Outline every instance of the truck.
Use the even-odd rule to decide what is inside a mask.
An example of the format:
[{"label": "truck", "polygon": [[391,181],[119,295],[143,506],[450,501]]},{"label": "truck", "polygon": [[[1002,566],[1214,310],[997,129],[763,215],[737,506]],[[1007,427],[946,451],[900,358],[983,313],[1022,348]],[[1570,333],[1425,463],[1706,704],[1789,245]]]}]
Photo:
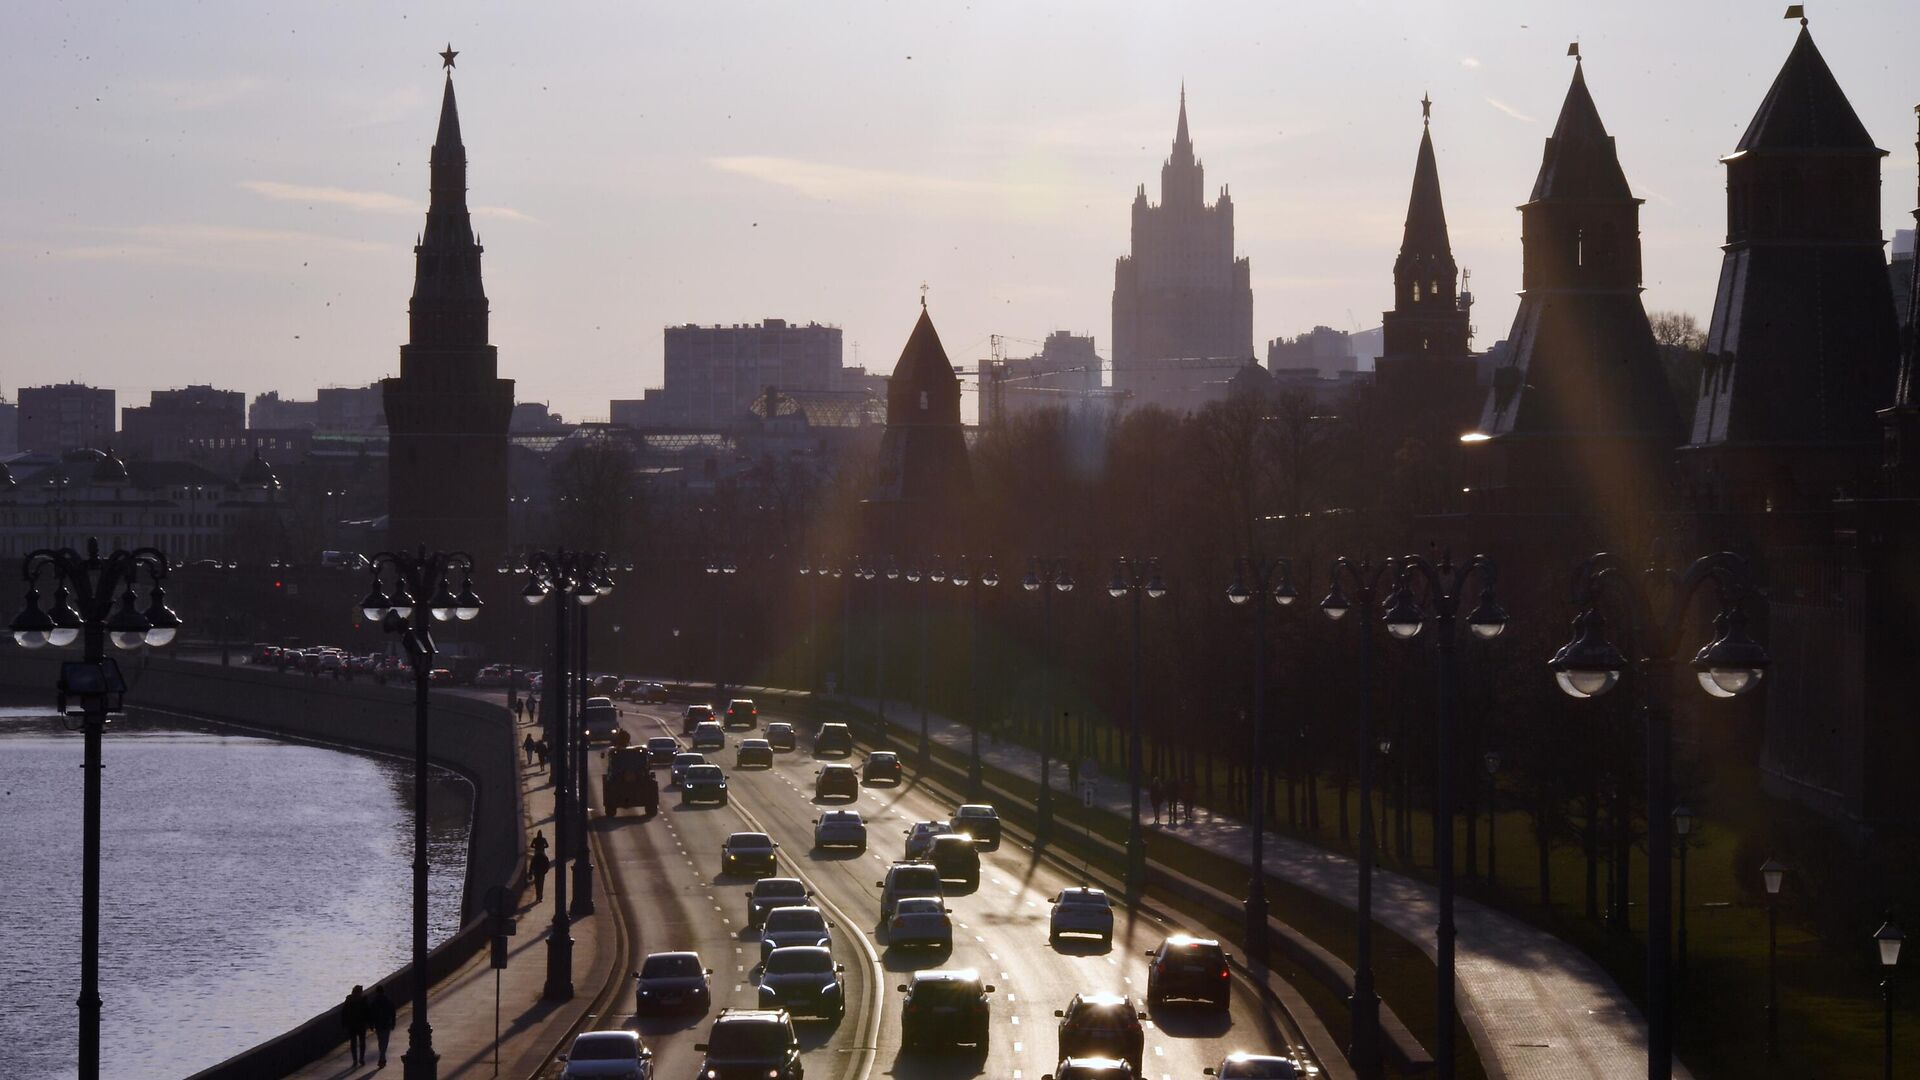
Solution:
[{"label": "truck", "polygon": [[648,751],[643,747],[634,747],[618,741],[606,754],[606,770],[602,781],[604,810],[608,817],[616,817],[622,808],[640,808],[650,818],[658,813],[659,788],[650,766]]}]

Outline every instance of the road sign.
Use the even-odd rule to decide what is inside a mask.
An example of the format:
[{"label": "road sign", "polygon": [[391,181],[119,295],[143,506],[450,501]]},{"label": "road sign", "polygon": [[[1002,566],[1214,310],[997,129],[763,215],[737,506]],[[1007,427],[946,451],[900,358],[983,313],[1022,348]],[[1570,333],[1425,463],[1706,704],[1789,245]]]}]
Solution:
[{"label": "road sign", "polygon": [[491,938],[491,967],[495,969],[504,969],[508,967],[509,939],[503,935],[496,935]]},{"label": "road sign", "polygon": [[483,897],[483,909],[489,914],[497,918],[503,918],[511,913],[511,896],[505,886],[496,884],[486,890]]}]

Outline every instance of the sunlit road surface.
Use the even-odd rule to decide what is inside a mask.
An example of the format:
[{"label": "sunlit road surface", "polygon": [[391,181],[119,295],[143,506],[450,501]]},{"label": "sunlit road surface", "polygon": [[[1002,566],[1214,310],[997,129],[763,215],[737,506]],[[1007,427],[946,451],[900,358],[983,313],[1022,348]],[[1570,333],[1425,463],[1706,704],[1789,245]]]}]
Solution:
[{"label": "sunlit road surface", "polygon": [[[862,1080],[879,1075],[948,1080],[977,1076],[1037,1080],[1058,1064],[1055,1011],[1079,991],[1129,993],[1145,1011],[1146,952],[1180,929],[1119,908],[1111,949],[1090,938],[1048,943],[1049,897],[1079,880],[1010,840],[983,856],[980,888],[970,893],[947,893],[956,937],[952,953],[889,949],[879,924],[879,882],[889,864],[903,857],[906,830],[913,821],[947,817],[953,805],[909,781],[900,787],[865,787],[855,803],[812,801],[817,762],[804,735],[796,751],[778,753],[772,770],[734,769],[734,743],[759,731],[729,731],[727,749],[707,755],[726,770],[733,800],[730,806],[682,806],[677,790],[662,791],[662,814],[650,822],[629,811],[614,819],[595,818],[611,865],[598,868],[630,895],[635,953],[629,972],[647,952],[693,949],[713,971],[714,1008],[705,1015],[636,1017],[630,984],[590,1026],[635,1028],[654,1052],[654,1074],[667,1080],[695,1077],[703,1057],[695,1048],[722,1007],[757,1007],[758,934],[746,928],[746,895],[751,879],[719,875],[719,847],[731,831],[768,831],[781,845],[782,874],[805,878],[832,924],[834,955],[845,967],[847,1014],[840,1022],[796,1020],[808,1080]],[[1195,1080],[1232,1050],[1305,1056],[1304,1043],[1288,1016],[1268,1005],[1237,975],[1230,1015],[1176,1002],[1149,1011],[1142,1080]],[[901,1053],[899,985],[919,968],[974,968],[992,985],[992,1042],[986,1052]],[[812,850],[813,821],[821,809],[846,805],[858,809],[870,826],[867,852]],[[659,734],[680,735],[678,708],[628,706],[622,721],[637,745]],[[600,764],[596,756],[593,806],[598,806]],[[763,710],[760,721],[784,718]]]}]

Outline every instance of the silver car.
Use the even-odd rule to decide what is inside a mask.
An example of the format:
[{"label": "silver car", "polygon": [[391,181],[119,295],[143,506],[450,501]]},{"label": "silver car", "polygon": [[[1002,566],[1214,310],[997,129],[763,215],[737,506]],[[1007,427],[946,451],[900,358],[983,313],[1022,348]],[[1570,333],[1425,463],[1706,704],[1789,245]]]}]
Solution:
[{"label": "silver car", "polygon": [[941,899],[932,897],[907,897],[897,901],[893,916],[888,922],[888,945],[895,947],[922,946],[951,949],[953,941],[953,928],[950,914]]},{"label": "silver car", "polygon": [[709,764],[704,754],[696,752],[681,752],[674,757],[670,766],[670,777],[669,786],[677,786],[684,782],[686,770],[694,766]]},{"label": "silver car", "polygon": [[815,946],[831,949],[830,923],[821,911],[810,906],[787,906],[774,908],[767,912],[762,925],[760,944],[761,961],[764,962],[774,949],[792,946]]},{"label": "silver car", "polygon": [[915,823],[912,828],[906,831],[905,858],[910,862],[924,857],[935,836],[953,832],[950,822],[942,820],[930,820]]},{"label": "silver car", "polygon": [[652,1080],[652,1052],[642,1043],[638,1034],[631,1031],[594,1031],[577,1034],[568,1052],[559,1058],[565,1063],[561,1076],[562,1080],[601,1080]]},{"label": "silver car", "polygon": [[1105,891],[1095,888],[1067,888],[1053,898],[1049,927],[1049,941],[1057,943],[1063,935],[1082,935],[1098,937],[1105,944],[1111,944],[1113,933],[1113,907]]}]

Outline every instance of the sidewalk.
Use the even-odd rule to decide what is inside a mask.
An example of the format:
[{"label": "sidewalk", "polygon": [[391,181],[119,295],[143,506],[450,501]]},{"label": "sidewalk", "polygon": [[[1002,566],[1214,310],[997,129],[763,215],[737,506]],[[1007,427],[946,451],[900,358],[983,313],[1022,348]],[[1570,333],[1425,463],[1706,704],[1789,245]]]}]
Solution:
[{"label": "sidewalk", "polygon": [[[605,883],[596,879],[596,914],[572,921],[574,998],[558,1005],[540,1000],[545,986],[547,944],[554,897],[550,879],[545,901],[534,905],[530,888],[521,899],[516,936],[510,938],[508,967],[499,973],[499,1067],[494,1069],[495,974],[490,965],[490,950],[481,950],[475,958],[431,989],[429,1015],[440,1078],[499,1076],[519,1080],[535,1076],[586,1012],[614,967],[616,944]],[[355,1069],[344,1045],[291,1076],[312,1080],[339,1080],[371,1076],[398,1077],[412,1019],[410,1001],[402,1004],[390,1044],[386,1070],[378,1070],[373,1037],[369,1036],[368,1065]],[[550,775],[520,758],[526,834],[541,830],[553,841],[553,791]],[[516,740],[535,727],[519,725]]]},{"label": "sidewalk", "polygon": [[[1464,897],[1456,897],[1458,1009],[1492,1080],[1558,1080],[1570,1077],[1619,1077],[1645,1074],[1644,1019],[1613,979],[1583,952],[1537,928]],[[1354,909],[1358,873],[1354,859],[1269,831],[1264,842],[1265,873]],[[1434,957],[1438,899],[1434,886],[1375,867],[1373,919]],[[1156,833],[1245,864],[1251,844],[1245,823],[1202,811],[1205,821],[1174,826],[1148,826]],[[1017,776],[1037,777],[1040,769],[1036,750],[982,737],[981,756],[984,764]],[[1124,819],[1131,811],[1131,793],[1124,779],[1102,776],[1094,782],[1094,806]],[[933,742],[962,754],[970,747],[970,728],[930,713],[927,728]],[[917,737],[920,711],[908,704],[889,700],[888,723]],[[1078,801],[1078,793],[1068,791],[1066,764],[1055,761],[1055,796]],[[873,699],[837,699],[870,713],[876,711]],[[1674,1076],[1691,1076],[1676,1061]]]}]

